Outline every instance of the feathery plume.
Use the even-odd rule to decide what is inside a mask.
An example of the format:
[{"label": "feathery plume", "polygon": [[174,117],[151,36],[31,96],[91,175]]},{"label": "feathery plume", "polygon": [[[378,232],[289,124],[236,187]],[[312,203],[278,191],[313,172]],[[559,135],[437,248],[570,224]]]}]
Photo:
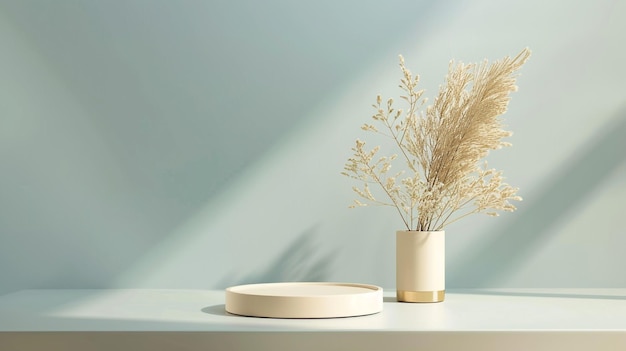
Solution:
[{"label": "feathery plume", "polygon": [[[400,151],[397,155],[376,157],[380,150],[379,145],[369,151],[365,149],[365,141],[358,140],[352,149],[354,154],[345,165],[342,174],[362,182],[363,186],[353,188],[363,202],[356,200],[354,207],[372,204],[395,207],[407,229],[424,231],[441,230],[447,225],[474,213],[484,213],[491,216],[497,216],[499,211],[512,211],[516,209],[509,201],[520,201],[521,197],[516,195],[518,189],[503,182],[502,172],[487,168],[487,162],[480,163],[490,151],[511,145],[501,140],[512,134],[504,130],[500,116],[506,112],[511,92],[517,91],[515,74],[530,57],[530,50],[526,48],[513,58],[508,57],[490,64],[486,61],[478,64],[465,64],[451,61],[445,82],[432,104],[421,110],[427,100],[422,98],[424,90],[417,90],[419,76],[411,73],[405,66],[404,58],[400,55],[400,65],[402,76],[399,87],[403,90],[402,100],[408,105],[406,109],[395,109],[393,98],[385,101],[379,94],[373,106],[376,112],[372,117],[375,124],[363,124],[363,131],[378,133],[390,138]],[[401,178],[406,172],[390,173],[395,158],[402,160],[408,168],[407,176]],[[378,200],[371,191],[369,184],[377,184],[379,189],[389,202]]]}]

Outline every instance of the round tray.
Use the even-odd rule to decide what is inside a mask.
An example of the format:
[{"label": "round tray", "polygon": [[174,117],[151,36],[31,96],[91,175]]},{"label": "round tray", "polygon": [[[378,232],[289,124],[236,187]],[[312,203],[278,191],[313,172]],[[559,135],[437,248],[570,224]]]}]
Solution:
[{"label": "round tray", "polygon": [[312,283],[276,283],[243,285],[232,287],[226,289],[226,311],[232,314],[245,316],[279,318],[330,318],[359,316],[377,313],[383,310],[383,289],[372,285],[345,283]]}]

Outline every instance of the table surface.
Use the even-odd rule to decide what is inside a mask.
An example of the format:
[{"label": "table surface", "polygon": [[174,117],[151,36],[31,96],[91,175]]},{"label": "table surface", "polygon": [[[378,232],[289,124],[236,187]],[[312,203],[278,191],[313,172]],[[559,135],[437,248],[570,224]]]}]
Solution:
[{"label": "table surface", "polygon": [[626,289],[492,289],[448,291],[444,303],[416,304],[395,302],[395,291],[385,291],[383,311],[374,315],[346,318],[324,319],[278,319],[243,317],[229,314],[224,309],[224,290],[206,290],[118,289],[112,290],[25,290],[0,296],[0,332],[81,332],[184,331],[195,332],[308,331],[452,331],[471,332],[494,331],[613,331],[626,332]]},{"label": "table surface", "polygon": [[148,350],[153,351],[186,350],[241,350],[270,351],[283,350],[316,351],[352,350],[367,351],[393,350],[468,351],[550,351],[557,350],[580,351],[597,350],[626,351],[626,289],[512,289],[506,290],[467,290],[447,291],[446,302],[430,304],[397,303],[393,291],[385,291],[383,312],[368,316],[328,319],[278,319],[243,317],[225,313],[225,291],[197,290],[26,290],[0,296],[0,350],[23,351],[43,350],[54,351]]}]

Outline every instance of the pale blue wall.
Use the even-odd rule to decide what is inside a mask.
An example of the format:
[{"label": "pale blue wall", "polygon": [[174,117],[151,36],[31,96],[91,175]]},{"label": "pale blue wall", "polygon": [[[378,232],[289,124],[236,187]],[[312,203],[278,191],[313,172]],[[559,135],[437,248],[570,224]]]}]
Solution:
[{"label": "pale blue wall", "polygon": [[47,1],[1,0],[0,11],[0,293],[27,288],[130,287],[214,288],[242,282],[314,279],[366,282],[394,287],[394,231],[401,226],[391,209],[348,210],[351,182],[339,175],[360,125],[368,119],[375,94],[397,95],[397,54],[403,54],[431,97],[442,81],[450,58],[471,61],[513,55],[528,45],[534,55],[523,69],[506,118],[514,146],[494,154],[490,163],[504,170],[509,182],[520,187],[524,199],[517,212],[494,219],[480,216],[447,227],[448,287],[527,286],[625,287],[626,237],[623,224],[626,189],[626,48],[626,4],[616,1],[309,1]]}]

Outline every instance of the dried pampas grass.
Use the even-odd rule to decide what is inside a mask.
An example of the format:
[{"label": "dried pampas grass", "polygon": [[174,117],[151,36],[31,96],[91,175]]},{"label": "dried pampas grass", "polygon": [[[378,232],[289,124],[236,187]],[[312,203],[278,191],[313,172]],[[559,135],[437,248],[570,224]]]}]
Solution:
[{"label": "dried pampas grass", "polygon": [[[364,141],[358,140],[352,150],[354,154],[346,163],[342,174],[362,182],[363,187],[352,187],[359,197],[351,207],[374,205],[394,206],[408,230],[428,231],[441,230],[447,225],[471,214],[480,213],[497,216],[499,211],[512,211],[516,209],[509,200],[521,201],[521,197],[516,195],[518,189],[503,182],[502,172],[487,168],[486,161],[481,162],[489,152],[511,144],[501,140],[512,133],[504,130],[499,116],[506,112],[510,93],[517,90],[514,73],[520,69],[530,56],[530,50],[525,49],[513,58],[508,57],[490,64],[486,61],[479,64],[464,64],[451,61],[446,81],[432,104],[423,109],[427,99],[422,98],[424,90],[417,90],[419,76],[414,76],[405,66],[404,59],[400,55],[400,66],[403,76],[399,87],[406,93],[401,97],[407,104],[407,110],[395,109],[393,99],[389,99],[384,103],[380,94],[373,106],[377,112],[372,116],[375,124],[363,124],[363,130],[384,135],[392,140],[400,152],[389,156],[379,156],[380,146],[366,150]],[[392,164],[403,159],[408,169],[395,173],[391,172]],[[370,185],[375,186],[386,200],[379,200],[379,196],[374,196]]]}]

